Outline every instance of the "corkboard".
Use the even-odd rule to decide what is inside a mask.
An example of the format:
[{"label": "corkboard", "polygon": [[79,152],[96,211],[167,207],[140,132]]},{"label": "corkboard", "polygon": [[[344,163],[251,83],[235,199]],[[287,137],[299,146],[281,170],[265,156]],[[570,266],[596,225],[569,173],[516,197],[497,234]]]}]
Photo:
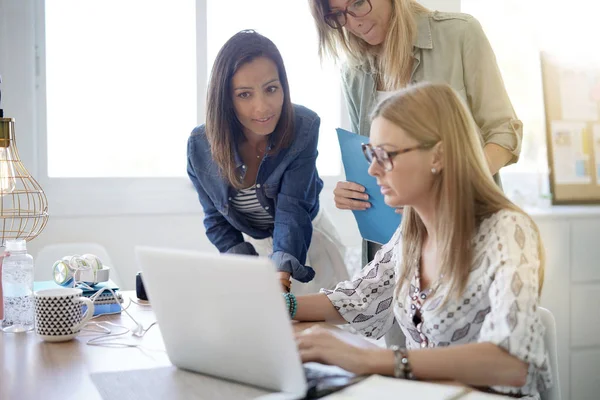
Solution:
[{"label": "corkboard", "polygon": [[556,205],[573,204],[600,204],[600,67],[584,63],[565,62],[547,53],[542,53],[541,58],[542,76],[546,121],[546,138],[550,176],[550,186],[552,194],[552,203]]}]

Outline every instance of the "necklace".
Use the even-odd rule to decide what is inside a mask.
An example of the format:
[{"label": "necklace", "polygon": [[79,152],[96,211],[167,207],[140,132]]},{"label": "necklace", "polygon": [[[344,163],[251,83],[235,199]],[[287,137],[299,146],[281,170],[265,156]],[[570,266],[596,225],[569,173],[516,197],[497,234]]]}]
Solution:
[{"label": "necklace", "polygon": [[258,160],[259,159],[264,156],[265,150],[260,148],[260,146],[258,143],[255,149],[255,150],[257,154],[256,156]]},{"label": "necklace", "polygon": [[437,281],[427,289],[421,292],[420,268],[421,262],[420,256],[416,261],[415,274],[415,285],[410,295],[411,303],[409,316],[416,328],[419,335],[421,348],[429,347],[433,347],[434,343],[429,341],[422,330],[423,326],[423,321],[421,309],[426,299],[436,291],[440,285],[443,273]]}]

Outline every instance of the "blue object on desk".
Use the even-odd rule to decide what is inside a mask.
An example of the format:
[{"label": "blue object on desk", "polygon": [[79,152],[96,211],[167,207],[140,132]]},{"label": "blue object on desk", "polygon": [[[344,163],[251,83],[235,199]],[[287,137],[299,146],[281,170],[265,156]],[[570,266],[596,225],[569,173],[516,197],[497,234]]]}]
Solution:
[{"label": "blue object on desk", "polygon": [[379,187],[376,182],[376,179],[368,174],[369,164],[363,154],[361,144],[368,142],[368,138],[339,128],[335,130],[337,131],[340,148],[347,181],[357,183],[365,187],[365,191],[369,196],[370,208],[365,210],[357,210],[353,211],[361,235],[364,239],[381,244],[385,244],[390,240],[400,224],[401,220],[401,215],[396,213],[394,209],[385,203]]},{"label": "blue object on desk", "polygon": [[[122,311],[121,306],[121,304],[113,303],[111,304],[94,304],[94,314],[92,315],[96,316],[106,314],[110,314],[119,313]],[[82,308],[82,313],[85,313],[88,307],[84,305]]]},{"label": "blue object on desk", "polygon": [[[111,298],[114,300],[114,298],[110,292],[106,289],[94,303],[94,315],[110,314],[114,313],[121,312],[121,304],[116,302],[112,303],[109,302]],[[111,289],[120,297],[118,293],[119,288],[111,279],[110,281],[99,283],[93,286],[94,290],[84,289],[82,287],[82,296],[89,297],[106,287]],[[48,281],[34,281],[34,291],[49,289],[65,289],[65,287],[58,285],[53,279]],[[82,309],[82,313],[86,313],[87,307],[83,305]]]},{"label": "blue object on desk", "polygon": [[[81,288],[83,295],[88,297],[105,287],[107,287],[115,291],[119,290],[119,288],[111,279],[106,282],[99,283],[94,286],[92,290],[85,288]],[[50,280],[46,281],[34,281],[34,291],[42,290],[47,289],[62,289],[65,287],[58,285],[54,280]],[[110,293],[108,290],[103,293]]]}]

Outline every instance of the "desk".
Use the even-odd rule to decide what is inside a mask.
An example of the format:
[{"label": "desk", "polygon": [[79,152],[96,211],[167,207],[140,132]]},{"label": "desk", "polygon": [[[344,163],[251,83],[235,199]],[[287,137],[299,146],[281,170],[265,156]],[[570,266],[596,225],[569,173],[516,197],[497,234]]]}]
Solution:
[{"label": "desk", "polygon": [[[45,342],[38,338],[34,332],[23,334],[14,334],[0,333],[0,400],[56,399],[75,398],[90,400],[102,400],[90,378],[90,373],[149,368],[171,365],[165,352],[159,328],[154,325],[142,339],[128,334],[114,341],[142,344],[144,348],[155,350],[144,352],[136,348],[111,348],[87,345],[86,341],[100,334],[96,333],[83,332],[74,340],[58,343]],[[142,306],[132,303],[128,310],[145,328],[155,321],[155,317],[149,306]],[[103,316],[93,320],[97,321],[108,321],[129,327],[136,326],[124,312],[119,315]],[[124,292],[125,297],[135,297],[134,292]],[[122,331],[118,327],[114,331]]]},{"label": "desk", "polygon": [[[126,371],[165,367],[173,367],[167,356],[159,327],[154,325],[141,339],[129,333],[119,338],[114,338],[113,342],[139,344],[143,349],[137,348],[92,346],[85,343],[100,334],[83,331],[75,340],[59,343],[49,343],[38,338],[34,332],[23,334],[12,334],[0,333],[0,400],[28,400],[32,399],[57,400],[103,400],[89,375],[93,373]],[[150,376],[160,379],[172,379],[173,374],[181,375],[188,374],[188,379],[204,377],[208,393],[200,394],[198,398],[215,398],[214,393],[233,393],[235,384],[201,375],[191,374],[181,370],[161,372],[162,369],[157,369]],[[150,307],[132,303],[127,310],[146,328],[156,320]],[[93,321],[106,321],[132,328],[136,324],[123,312],[122,314],[103,316]],[[374,346],[376,345],[348,332],[338,330],[338,334],[348,341],[358,346]],[[297,332],[314,325],[313,323],[298,323],[293,326]],[[130,298],[135,298],[135,292],[123,292],[126,305]],[[258,394],[267,393],[260,390],[250,388]],[[238,399],[240,396],[230,395],[225,397]],[[120,332],[121,328],[115,328],[116,332]]]},{"label": "desk", "polygon": [[[9,334],[0,332],[0,400],[27,400],[31,399],[58,400],[70,399],[101,400],[102,398],[91,379],[90,373],[133,370],[172,366],[167,356],[159,327],[154,326],[141,338],[128,334],[118,338],[114,338],[114,342],[138,344],[145,349],[91,346],[85,343],[99,333],[83,332],[75,339],[67,342],[51,343],[40,340],[33,331],[23,334]],[[127,310],[146,328],[157,319],[150,307],[132,303]],[[132,328],[136,324],[125,314],[121,314],[97,317],[94,321],[106,321]],[[128,298],[135,298],[135,292],[122,292],[125,299],[124,305],[129,302]],[[295,329],[299,331],[313,325],[309,323],[295,324]],[[115,332],[120,332],[121,328],[115,328]]]}]

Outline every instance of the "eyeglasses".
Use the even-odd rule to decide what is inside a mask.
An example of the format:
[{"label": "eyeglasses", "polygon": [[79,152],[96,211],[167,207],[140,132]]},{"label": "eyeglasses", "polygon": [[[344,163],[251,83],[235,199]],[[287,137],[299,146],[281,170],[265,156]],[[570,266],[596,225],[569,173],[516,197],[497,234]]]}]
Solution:
[{"label": "eyeglasses", "polygon": [[392,159],[397,156],[401,154],[407,153],[415,150],[428,149],[432,147],[431,145],[427,145],[423,144],[412,147],[390,152],[387,151],[380,147],[374,147],[370,144],[364,144],[363,142],[362,147],[363,153],[367,161],[371,164],[375,160],[386,171],[392,171],[393,167]]},{"label": "eyeglasses", "polygon": [[347,21],[347,13],[356,18],[359,17],[363,17],[370,13],[372,9],[372,5],[370,0],[353,0],[346,7],[343,11],[339,10],[327,13],[324,17],[325,21],[331,28],[335,29],[339,29],[346,25]]}]

